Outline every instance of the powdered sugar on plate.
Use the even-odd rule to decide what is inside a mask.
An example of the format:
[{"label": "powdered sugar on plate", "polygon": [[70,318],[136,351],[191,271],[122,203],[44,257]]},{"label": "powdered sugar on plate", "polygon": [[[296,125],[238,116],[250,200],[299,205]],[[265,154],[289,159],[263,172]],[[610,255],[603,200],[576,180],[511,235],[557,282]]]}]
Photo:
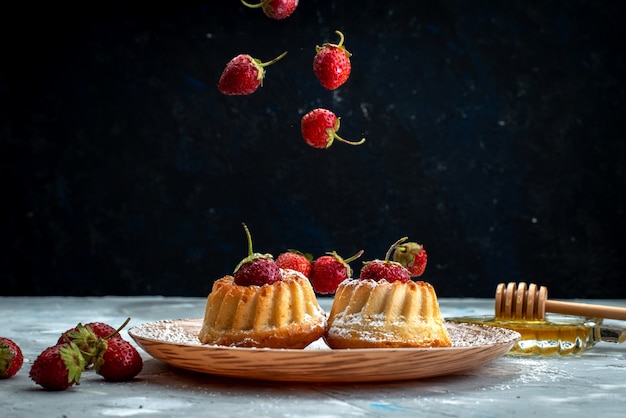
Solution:
[{"label": "powdered sugar on plate", "polygon": [[[197,336],[202,324],[202,318],[197,319],[165,320],[137,325],[129,330],[129,334],[134,337],[177,345],[194,346],[207,346],[200,342]],[[463,347],[486,346],[517,340],[521,337],[517,332],[507,329],[482,325],[446,322],[445,324],[452,342],[452,347]],[[306,350],[329,349],[322,338],[305,347]]]}]

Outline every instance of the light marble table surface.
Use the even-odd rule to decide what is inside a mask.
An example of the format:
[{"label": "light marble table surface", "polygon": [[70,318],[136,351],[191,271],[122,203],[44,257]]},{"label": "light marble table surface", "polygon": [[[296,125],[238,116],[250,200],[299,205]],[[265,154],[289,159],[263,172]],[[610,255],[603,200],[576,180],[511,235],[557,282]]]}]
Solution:
[{"label": "light marble table surface", "polygon": [[[504,417],[555,416],[626,417],[626,344],[601,342],[582,354],[562,357],[518,357],[507,355],[483,366],[452,375],[409,381],[382,383],[317,384],[252,381],[208,375],[178,369],[156,360],[140,349],[144,362],[144,370],[131,382],[107,383],[92,371],[85,371],[79,385],[62,392],[45,391],[31,381],[28,374],[33,361],[42,350],[55,343],[60,333],[80,323],[100,321],[119,326],[129,316],[131,321],[127,328],[146,322],[173,319],[203,317],[206,298],[142,296],[138,297],[0,297],[0,335],[15,340],[23,349],[25,364],[15,377],[0,381],[0,417],[116,417],[139,416],[159,417],[182,416],[188,417],[203,416],[252,418],[305,417],[327,418],[366,417]],[[439,299],[442,314],[445,318],[493,314],[493,301],[489,299]],[[626,300],[579,301],[626,307]],[[322,297],[319,303],[327,310],[333,300]],[[624,326],[624,321],[614,321],[615,326]],[[124,329],[122,335],[133,342]]]}]

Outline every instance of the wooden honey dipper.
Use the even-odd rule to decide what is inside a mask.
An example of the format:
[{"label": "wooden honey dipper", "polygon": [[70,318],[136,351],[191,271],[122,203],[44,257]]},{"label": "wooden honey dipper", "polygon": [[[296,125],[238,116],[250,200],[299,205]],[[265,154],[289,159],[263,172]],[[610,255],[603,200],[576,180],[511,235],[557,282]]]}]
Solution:
[{"label": "wooden honey dipper", "polygon": [[626,320],[626,308],[610,306],[548,300],[548,293],[547,288],[543,286],[539,287],[535,284],[531,284],[511,282],[507,284],[501,283],[497,286],[495,298],[495,315],[497,319],[510,319],[543,320],[546,312],[595,318],[605,318]]}]

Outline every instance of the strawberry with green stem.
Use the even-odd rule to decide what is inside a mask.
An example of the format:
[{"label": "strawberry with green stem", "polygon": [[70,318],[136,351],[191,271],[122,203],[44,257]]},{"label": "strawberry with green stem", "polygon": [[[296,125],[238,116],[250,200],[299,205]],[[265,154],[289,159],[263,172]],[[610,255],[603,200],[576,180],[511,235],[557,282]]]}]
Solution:
[{"label": "strawberry with green stem", "polygon": [[403,265],[398,262],[390,260],[391,253],[399,245],[409,238],[404,237],[392,244],[392,245],[387,252],[384,260],[377,259],[366,262],[365,261],[360,273],[359,279],[364,280],[372,280],[377,281],[385,279],[389,282],[399,281],[404,283],[410,281],[410,273]]},{"label": "strawberry with green stem", "polygon": [[285,19],[293,13],[297,7],[299,2],[298,0],[262,0],[258,3],[254,4],[241,0],[242,4],[250,8],[261,8],[267,17],[277,20]]},{"label": "strawberry with green stem", "polygon": [[325,255],[319,257],[313,261],[311,268],[310,280],[315,291],[319,294],[334,294],[339,284],[346,279],[352,276],[352,270],[349,265],[350,262],[355,260],[363,254],[362,249],[351,257],[344,259],[335,252],[329,252]]},{"label": "strawberry with green stem", "polygon": [[337,134],[340,126],[340,119],[330,110],[322,108],[317,108],[304,115],[301,120],[301,129],[303,138],[307,144],[315,148],[325,149],[330,147],[333,143],[335,139],[351,145],[359,145],[365,142],[365,137],[358,141],[354,142],[344,139]]},{"label": "strawberry with green stem", "polygon": [[31,367],[29,375],[33,381],[48,390],[60,391],[65,390],[74,385],[80,383],[80,378],[85,366],[85,362],[84,358],[76,344],[71,343],[58,344],[47,348],[36,358]]},{"label": "strawberry with green stem", "polygon": [[407,242],[395,248],[393,255],[393,260],[398,262],[404,266],[410,273],[412,277],[419,277],[424,273],[427,263],[427,254],[424,246],[416,242]]},{"label": "strawberry with green stem", "polygon": [[321,46],[316,46],[316,53],[313,63],[313,70],[315,75],[318,79],[323,87],[329,90],[335,90],[347,81],[351,72],[351,65],[350,58],[352,54],[343,46],[344,40],[344,34],[338,30],[334,32],[340,37],[340,41],[336,44],[330,43],[326,43]]},{"label": "strawberry with green stem", "polygon": [[62,333],[57,342],[59,344],[73,342],[79,348],[85,359],[85,365],[90,367],[94,358],[101,354],[105,349],[104,341],[108,339],[118,339],[122,338],[119,332],[129,321],[129,317],[118,330],[107,324],[100,322],[91,322],[84,325],[80,323],[76,326]]},{"label": "strawberry with green stem", "polygon": [[19,371],[23,364],[23,354],[18,344],[14,341],[8,338],[0,337],[0,379],[7,379],[15,375]]},{"label": "strawberry with green stem", "polygon": [[137,349],[128,341],[121,338],[111,338],[106,341],[106,348],[94,361],[94,368],[97,374],[101,375],[105,380],[114,382],[127,381],[132,379],[143,369],[143,361]]},{"label": "strawberry with green stem", "polygon": [[250,232],[245,223],[243,225],[246,234],[248,245],[248,256],[241,260],[236,267],[233,274],[235,284],[243,286],[271,284],[282,279],[280,268],[278,267],[271,254],[263,254],[253,252],[252,240]]},{"label": "strawberry with green stem", "polygon": [[218,84],[218,88],[220,92],[226,95],[247,95],[256,91],[263,83],[266,72],[264,68],[282,59],[287,54],[287,50],[277,57],[269,61],[263,62],[247,54],[242,54],[238,55],[229,61],[225,67],[220,77]]}]

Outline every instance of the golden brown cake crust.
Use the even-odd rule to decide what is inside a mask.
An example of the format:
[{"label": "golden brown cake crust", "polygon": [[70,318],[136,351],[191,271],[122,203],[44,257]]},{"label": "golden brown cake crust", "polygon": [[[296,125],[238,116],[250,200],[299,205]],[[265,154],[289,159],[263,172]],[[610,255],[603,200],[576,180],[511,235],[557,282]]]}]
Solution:
[{"label": "golden brown cake crust", "polygon": [[451,341],[443,322],[434,289],[429,283],[421,281],[394,282],[353,279],[347,279],[338,286],[328,320],[328,326],[324,338],[329,347],[339,349],[352,348],[445,347],[451,346]]},{"label": "golden brown cake crust", "polygon": [[198,337],[203,344],[210,344],[244,347],[288,348],[303,348],[324,335],[326,324],[326,316],[317,301],[309,280],[299,273],[291,270],[281,270],[283,280],[262,286],[242,286],[235,284],[233,276],[226,276],[216,281],[208,298],[202,327]]}]

